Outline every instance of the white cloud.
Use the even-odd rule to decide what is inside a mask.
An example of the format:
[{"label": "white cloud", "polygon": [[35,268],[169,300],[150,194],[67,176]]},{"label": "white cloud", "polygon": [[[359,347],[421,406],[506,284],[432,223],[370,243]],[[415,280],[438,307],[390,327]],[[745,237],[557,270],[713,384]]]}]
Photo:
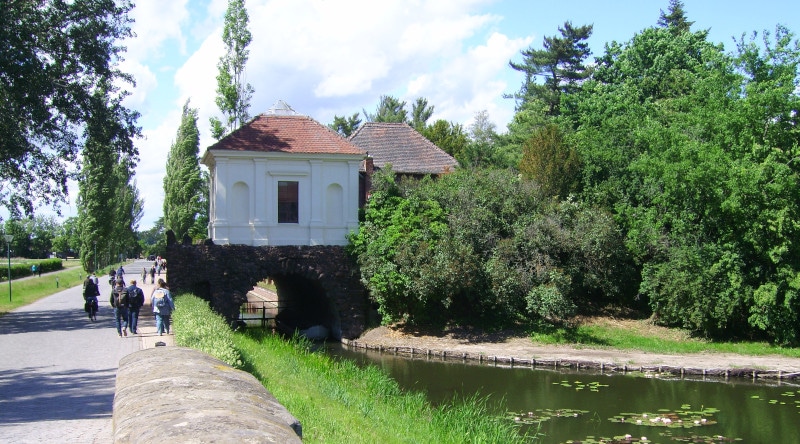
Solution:
[{"label": "white cloud", "polygon": [[161,58],[164,54],[162,45],[167,41],[175,40],[179,43],[180,53],[184,53],[186,42],[180,26],[185,23],[189,16],[187,9],[187,0],[138,0],[130,15],[135,21],[132,28],[136,36],[132,39],[126,42],[128,57],[138,60],[151,60]]},{"label": "white cloud", "polygon": [[[510,88],[505,78],[508,61],[530,43],[530,39],[512,39],[500,33],[489,34],[501,21],[501,17],[481,12],[487,1],[358,0],[346,1],[314,0],[247,0],[252,37],[246,80],[256,89],[251,104],[251,115],[266,111],[277,99],[283,99],[299,112],[309,115],[324,124],[332,121],[334,114],[350,115],[363,109],[373,110],[382,94],[392,94],[410,103],[417,97],[426,97],[435,108],[434,118],[442,118],[467,125],[476,112],[486,109],[501,129],[513,112],[513,105],[501,97]],[[136,4],[142,11],[137,17],[137,32],[142,36],[151,35],[135,49],[130,72],[135,72],[142,91],[129,102],[140,104],[147,139],[138,144],[141,160],[137,175],[139,188],[146,200],[143,228],[149,227],[161,215],[162,183],[168,151],[178,127],[181,107],[187,98],[191,98],[191,106],[199,110],[198,124],[201,135],[200,155],[214,141],[210,138],[208,118],[219,115],[214,101],[218,58],[224,53],[221,31],[227,0],[212,0],[203,7],[181,1],[169,5],[170,11],[159,10],[152,1]],[[190,30],[188,39],[181,33],[182,26]],[[185,47],[188,55],[181,55],[180,49]],[[164,19],[174,13],[172,21]]]},{"label": "white cloud", "polygon": [[[136,87],[131,90],[131,95],[125,99],[125,105],[130,108],[135,109],[143,109],[148,106],[147,103],[149,96],[158,86],[158,81],[156,76],[149,67],[138,62],[125,60],[120,65],[120,69],[125,72],[133,76],[136,82]],[[130,85],[126,84],[122,86],[127,89],[130,89]]]}]

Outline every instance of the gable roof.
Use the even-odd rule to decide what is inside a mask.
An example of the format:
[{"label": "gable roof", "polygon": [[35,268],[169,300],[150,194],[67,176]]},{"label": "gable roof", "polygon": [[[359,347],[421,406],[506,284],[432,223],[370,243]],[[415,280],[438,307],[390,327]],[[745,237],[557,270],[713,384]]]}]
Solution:
[{"label": "gable roof", "polygon": [[394,173],[415,174],[442,174],[452,170],[459,164],[454,158],[442,150],[406,123],[367,122],[360,127],[350,136],[349,140],[372,157],[374,166],[381,169],[387,164],[391,164]]},{"label": "gable roof", "polygon": [[210,150],[248,151],[253,152],[274,152],[316,154],[365,154],[362,150],[334,131],[309,117],[297,114],[285,114],[265,113],[259,115],[249,122],[208,148]]}]

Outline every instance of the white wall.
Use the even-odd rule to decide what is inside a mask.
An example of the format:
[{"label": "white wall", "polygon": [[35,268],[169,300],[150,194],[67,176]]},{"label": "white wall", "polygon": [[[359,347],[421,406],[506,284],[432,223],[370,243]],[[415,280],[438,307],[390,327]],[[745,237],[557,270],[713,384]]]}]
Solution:
[{"label": "white wall", "polygon": [[[210,150],[205,160],[212,176],[209,235],[216,244],[273,245],[346,245],[345,235],[358,229],[358,188],[359,166],[363,155],[323,155],[222,151]],[[298,223],[278,223],[277,198],[278,181],[298,181],[299,200]]]}]

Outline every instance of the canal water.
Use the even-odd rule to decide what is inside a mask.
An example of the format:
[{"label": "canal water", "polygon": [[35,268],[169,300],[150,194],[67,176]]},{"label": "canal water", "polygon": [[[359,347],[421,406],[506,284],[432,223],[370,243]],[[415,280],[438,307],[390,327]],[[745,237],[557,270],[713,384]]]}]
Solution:
[{"label": "canal water", "polygon": [[800,383],[738,379],[672,377],[665,375],[602,373],[586,371],[559,371],[528,367],[499,366],[457,361],[444,361],[439,358],[411,358],[373,351],[353,350],[337,345],[330,345],[329,352],[333,355],[382,368],[405,389],[424,392],[431,403],[436,404],[449,401],[455,396],[478,394],[489,397],[490,402],[503,400],[503,415],[521,425],[521,433],[539,431],[542,443],[580,442],[585,443],[614,442],[669,443],[673,442],[712,443],[734,442],[755,443],[800,443]]}]

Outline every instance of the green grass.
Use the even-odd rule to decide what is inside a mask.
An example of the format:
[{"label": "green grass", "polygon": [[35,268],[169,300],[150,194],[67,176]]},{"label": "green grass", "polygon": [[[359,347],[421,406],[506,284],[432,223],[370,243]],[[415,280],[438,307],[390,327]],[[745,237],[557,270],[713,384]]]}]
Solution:
[{"label": "green grass", "polygon": [[[604,347],[620,349],[631,349],[649,352],[687,354],[706,352],[733,353],[747,355],[769,355],[774,354],[797,358],[800,357],[800,348],[782,347],[763,342],[718,342],[688,337],[678,339],[664,338],[668,335],[605,325],[580,325],[574,328],[554,327],[541,329],[530,334],[532,342],[544,344],[561,344],[591,347]],[[675,332],[677,331],[663,328],[659,332]]]},{"label": "green grass", "polygon": [[348,360],[336,360],[326,355],[309,351],[307,345],[299,341],[287,341],[270,334],[250,331],[235,334],[235,341],[243,356],[246,369],[260,379],[265,386],[303,425],[303,441],[307,443],[484,443],[506,443],[525,442],[512,422],[504,418],[502,405],[491,403],[489,399],[474,395],[444,406],[432,407],[423,394],[402,391],[395,381],[378,368],[373,366],[363,368]]},{"label": "green grass", "polygon": [[[57,272],[45,274],[40,277],[31,277],[11,280],[11,299],[9,303],[9,287],[7,281],[0,283],[0,317],[14,309],[31,303],[37,300],[75,286],[81,285],[88,274],[80,267],[80,260],[64,261],[65,270]],[[102,279],[108,270],[102,270],[98,276]]]}]

